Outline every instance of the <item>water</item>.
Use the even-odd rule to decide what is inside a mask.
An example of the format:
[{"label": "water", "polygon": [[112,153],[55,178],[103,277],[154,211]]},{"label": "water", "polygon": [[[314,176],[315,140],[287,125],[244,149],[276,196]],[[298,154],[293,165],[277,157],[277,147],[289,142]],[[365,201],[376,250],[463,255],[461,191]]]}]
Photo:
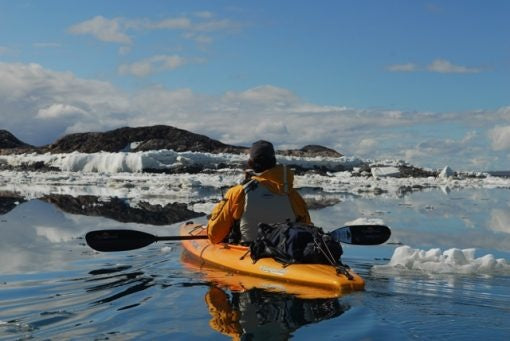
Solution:
[{"label": "water", "polygon": [[111,340],[203,339],[224,340],[244,332],[247,339],[281,339],[370,340],[401,339],[502,340],[510,337],[510,273],[463,274],[377,268],[388,263],[397,247],[404,244],[419,249],[477,248],[476,257],[490,254],[510,261],[510,213],[507,189],[466,189],[448,192],[431,190],[409,194],[401,198],[380,196],[369,198],[359,198],[339,193],[340,202],[328,207],[311,211],[315,224],[329,228],[340,227],[347,221],[359,218],[380,219],[393,228],[390,244],[367,247],[344,245],[344,261],[366,279],[366,291],[348,294],[338,298],[306,300],[282,293],[271,293],[258,290],[243,292],[233,291],[209,282],[201,273],[184,266],[181,259],[182,249],[179,243],[157,243],[135,251],[112,253],[98,253],[86,246],[83,237],[87,231],[111,228],[129,228],[164,235],[177,235],[177,225],[155,226],[136,223],[123,223],[103,217],[66,213],[46,201],[31,200],[12,205],[3,204],[0,220],[0,340],[36,339]]}]

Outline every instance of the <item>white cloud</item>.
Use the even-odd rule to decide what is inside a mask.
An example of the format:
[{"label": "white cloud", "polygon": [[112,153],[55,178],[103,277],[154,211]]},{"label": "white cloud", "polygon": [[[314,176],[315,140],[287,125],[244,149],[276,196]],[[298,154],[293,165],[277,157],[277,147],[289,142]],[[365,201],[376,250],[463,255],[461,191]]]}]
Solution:
[{"label": "white cloud", "polygon": [[61,117],[79,115],[86,115],[85,111],[79,108],[72,105],[56,103],[44,108],[39,109],[36,117],[44,119],[53,119]]},{"label": "white cloud", "polygon": [[157,55],[131,64],[124,64],[119,66],[118,70],[119,74],[124,75],[133,75],[139,77],[141,77],[161,71],[173,70],[184,65],[188,62],[185,58],[177,55]]},{"label": "white cloud", "polygon": [[[479,166],[486,170],[487,162],[487,158],[484,157],[485,153],[477,144],[478,138],[478,134],[474,131],[466,131],[462,138],[456,139],[446,136],[434,139],[421,137],[420,138],[414,134],[407,136],[401,136],[402,141],[399,143],[403,146],[407,144],[411,141],[421,141],[411,148],[403,148],[400,154],[405,160],[425,166],[435,161],[439,165],[453,165],[452,162],[460,166],[458,159],[462,158],[462,167],[467,168],[475,166]],[[419,123],[416,122],[411,125],[419,126]]]},{"label": "white cloud", "polygon": [[247,101],[255,103],[260,103],[265,104],[269,102],[278,106],[285,105],[289,105],[297,102],[300,99],[289,90],[269,85],[265,85],[257,87],[241,92],[227,92],[223,99],[230,101]]},{"label": "white cloud", "polygon": [[131,44],[131,38],[123,31],[124,29],[122,19],[117,18],[113,19],[108,19],[101,16],[97,16],[89,20],[76,24],[69,28],[69,32],[73,34],[85,35],[89,34],[104,42],[110,42],[126,44]]},{"label": "white cloud", "polygon": [[433,72],[442,73],[461,73],[459,74],[468,73],[480,73],[482,69],[463,66],[456,65],[447,60],[443,59],[436,59],[427,67],[429,71]]},{"label": "white cloud", "polygon": [[497,110],[496,112],[500,118],[505,120],[510,121],[510,106],[506,106],[508,107],[503,107]]},{"label": "white cloud", "polygon": [[154,21],[147,19],[139,19],[117,18],[110,19],[102,16],[97,16],[91,19],[75,24],[68,29],[71,34],[90,35],[101,41],[124,44],[132,44],[132,31],[161,30],[174,30],[183,31],[184,33],[181,37],[195,41],[199,44],[210,44],[212,39],[208,34],[224,31],[236,31],[243,25],[229,19],[216,19],[212,12],[196,12],[193,19],[186,16],[166,18],[158,21]]},{"label": "white cloud", "polygon": [[[65,72],[57,72],[46,69],[37,64],[0,63],[0,120],[2,128],[10,130],[20,138],[37,145],[51,142],[63,133],[77,121],[99,122],[101,128],[118,126],[120,123],[118,114],[122,112],[122,120],[126,119],[126,113],[129,113],[129,98],[109,83],[100,81],[76,78],[73,74]],[[36,124],[33,119],[38,119]],[[74,109],[75,113],[71,114]]]},{"label": "white cloud", "polygon": [[208,45],[213,43],[213,38],[207,35],[202,34],[198,34],[194,32],[189,32],[182,35],[187,39],[192,40],[196,42],[197,44],[202,45]]},{"label": "white cloud", "polygon": [[386,67],[386,70],[390,72],[415,72],[423,70],[436,73],[453,73],[462,74],[475,73],[479,73],[483,71],[481,68],[469,67],[464,66],[456,65],[449,61],[444,59],[437,59],[424,68],[414,63],[396,64],[390,65]]},{"label": "white cloud", "polygon": [[368,137],[370,138],[363,138],[359,143],[359,148],[363,150],[372,150],[378,143],[376,139],[372,138]]},{"label": "white cloud", "polygon": [[[218,96],[196,93],[189,89],[169,90],[162,86],[146,88],[132,93],[126,93],[106,82],[77,78],[73,74],[52,71],[35,64],[18,64],[0,63],[0,120],[3,129],[7,129],[26,142],[33,144],[49,143],[65,133],[85,131],[103,131],[123,126],[144,126],[156,124],[166,124],[182,128],[233,144],[248,145],[253,141],[264,137],[270,139],[278,146],[301,147],[307,144],[319,144],[336,149],[343,154],[362,156],[369,159],[402,158],[418,165],[440,168],[447,164],[456,169],[467,169],[477,162],[484,169],[504,169],[496,162],[504,162],[503,157],[492,149],[510,147],[510,127],[508,123],[508,109],[479,112],[440,113],[346,108],[342,106],[325,106],[307,102],[290,90],[270,85],[256,87],[242,91],[230,91]],[[149,68],[178,67],[181,61],[161,59]]]},{"label": "white cloud", "polygon": [[491,140],[493,150],[501,150],[510,149],[510,125],[506,125],[508,126],[502,126],[496,127],[490,130],[488,134]]}]

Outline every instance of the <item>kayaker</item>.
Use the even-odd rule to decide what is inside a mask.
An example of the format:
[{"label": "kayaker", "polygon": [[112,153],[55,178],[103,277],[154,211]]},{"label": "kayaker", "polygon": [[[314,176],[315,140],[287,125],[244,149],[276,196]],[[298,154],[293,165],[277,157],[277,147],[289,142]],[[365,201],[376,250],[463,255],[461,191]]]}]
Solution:
[{"label": "kayaker", "polygon": [[311,221],[306,204],[301,196],[293,187],[294,172],[283,165],[277,164],[273,145],[264,139],[253,143],[249,152],[248,168],[246,172],[246,177],[243,183],[230,188],[223,199],[214,207],[207,225],[209,239],[213,243],[228,242],[246,244],[256,239],[259,223],[278,223],[288,221],[310,224]]}]

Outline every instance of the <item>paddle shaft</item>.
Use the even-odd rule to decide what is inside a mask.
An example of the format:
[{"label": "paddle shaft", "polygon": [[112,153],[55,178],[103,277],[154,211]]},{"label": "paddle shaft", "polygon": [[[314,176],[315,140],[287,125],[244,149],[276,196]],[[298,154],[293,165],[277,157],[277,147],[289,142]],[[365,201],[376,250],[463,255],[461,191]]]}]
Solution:
[{"label": "paddle shaft", "polygon": [[[202,239],[206,239],[209,237],[203,234],[195,235],[173,236],[156,236],[145,232],[130,230],[99,230],[86,233],[86,240],[88,245],[95,250],[105,252],[134,250],[151,244],[157,241],[173,241]],[[391,230],[386,226],[382,225],[362,225],[358,226],[345,226],[330,232],[331,237],[339,243],[344,243],[356,245],[376,245],[381,244],[387,241],[391,234]]]},{"label": "paddle shaft", "polygon": [[209,237],[206,235],[200,235],[192,236],[194,235],[190,235],[186,236],[155,236],[155,241],[172,241],[189,240],[202,239],[206,239]]}]

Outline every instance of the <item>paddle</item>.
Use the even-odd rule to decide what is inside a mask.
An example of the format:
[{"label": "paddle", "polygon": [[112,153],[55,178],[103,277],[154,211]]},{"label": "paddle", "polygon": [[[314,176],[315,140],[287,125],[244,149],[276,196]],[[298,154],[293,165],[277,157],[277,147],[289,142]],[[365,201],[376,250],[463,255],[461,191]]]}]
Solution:
[{"label": "paddle", "polygon": [[331,232],[330,233],[334,240],[340,243],[359,245],[378,245],[387,241],[391,235],[391,231],[390,228],[384,225],[367,225],[354,225],[341,227]]},{"label": "paddle", "polygon": [[156,236],[145,232],[133,230],[126,230],[121,229],[117,230],[99,230],[88,232],[85,237],[88,245],[95,250],[104,252],[133,250],[147,246],[157,241],[163,241],[167,240],[172,241],[176,241],[194,239],[207,239],[207,235],[171,236]]},{"label": "paddle", "polygon": [[[167,240],[172,241],[196,239],[207,239],[207,235],[185,236],[157,236],[144,232],[132,230],[98,230],[89,232],[86,235],[87,244],[92,248],[98,251],[108,252],[113,251],[123,251],[132,250],[144,247],[158,241],[163,241]],[[391,234],[391,230],[387,226],[381,225],[354,225],[338,228],[330,233],[334,240],[340,243],[359,245],[376,245],[381,244],[388,240]]]}]

